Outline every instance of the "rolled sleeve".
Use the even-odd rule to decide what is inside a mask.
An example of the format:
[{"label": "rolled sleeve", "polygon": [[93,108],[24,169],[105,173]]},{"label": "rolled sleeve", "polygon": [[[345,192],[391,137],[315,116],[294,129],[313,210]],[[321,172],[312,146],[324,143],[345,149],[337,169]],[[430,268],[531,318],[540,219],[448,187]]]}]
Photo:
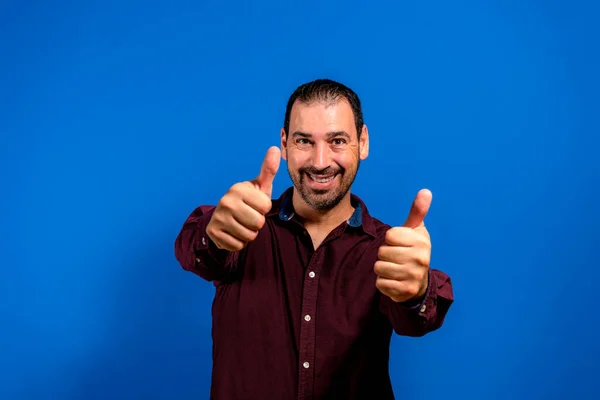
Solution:
[{"label": "rolled sleeve", "polygon": [[175,241],[175,256],[180,263],[183,269],[195,273],[207,281],[224,280],[234,267],[237,257],[237,253],[227,251],[218,248],[206,233],[206,229],[215,210],[215,206],[200,206],[194,210],[186,220],[182,228]]},{"label": "rolled sleeve", "polygon": [[450,306],[454,299],[451,280],[448,275],[438,270],[430,269],[429,274],[428,286],[425,296],[420,301],[414,302],[399,303],[395,302],[385,295],[381,295],[381,311],[388,316],[394,330],[398,335],[405,336],[422,336],[428,333],[439,329],[442,325]]}]

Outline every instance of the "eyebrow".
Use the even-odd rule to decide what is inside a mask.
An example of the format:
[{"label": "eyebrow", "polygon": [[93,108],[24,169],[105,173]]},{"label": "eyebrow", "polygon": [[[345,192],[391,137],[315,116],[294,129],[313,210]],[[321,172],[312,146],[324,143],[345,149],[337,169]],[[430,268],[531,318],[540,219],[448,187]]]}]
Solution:
[{"label": "eyebrow", "polygon": [[[339,136],[343,136],[349,139],[350,139],[350,135],[347,132],[343,131],[331,131],[333,132],[328,132],[326,135],[328,139],[330,139]],[[311,138],[313,134],[297,131],[292,134],[292,137],[296,137]]]}]

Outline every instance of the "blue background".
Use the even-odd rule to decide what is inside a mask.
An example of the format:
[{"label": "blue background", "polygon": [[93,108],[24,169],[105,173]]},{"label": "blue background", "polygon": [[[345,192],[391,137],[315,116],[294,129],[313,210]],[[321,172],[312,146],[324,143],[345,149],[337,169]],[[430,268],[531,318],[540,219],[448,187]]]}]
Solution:
[{"label": "blue background", "polygon": [[[3,2],[0,8],[0,169],[2,186],[0,232],[0,399],[207,399],[211,363],[210,314],[213,286],[182,270],[173,256],[173,242],[186,216],[199,204],[214,204],[233,182],[255,178],[267,147],[278,143],[287,98],[298,84],[323,76],[347,83],[360,94],[371,135],[371,155],[362,166],[354,189],[375,216],[391,224],[402,224],[416,191],[425,186],[435,194],[427,221],[433,244],[432,264],[453,276],[456,301],[442,329],[423,338],[394,338],[390,364],[398,399],[597,399],[595,380],[600,372],[598,228],[600,212],[596,206],[600,184],[598,6],[574,1],[470,1],[308,2],[294,3],[270,2]],[[284,162],[275,182],[276,196],[290,184]]]}]

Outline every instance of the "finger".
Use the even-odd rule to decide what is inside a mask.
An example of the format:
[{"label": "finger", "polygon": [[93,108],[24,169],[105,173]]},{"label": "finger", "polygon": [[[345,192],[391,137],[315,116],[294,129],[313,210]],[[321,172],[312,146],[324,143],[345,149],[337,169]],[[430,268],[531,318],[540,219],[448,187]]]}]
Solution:
[{"label": "finger", "polygon": [[280,165],[281,153],[279,148],[275,146],[271,146],[268,150],[262,164],[260,173],[254,182],[260,190],[268,196],[271,197],[272,191],[272,187],[273,181],[278,170]]},{"label": "finger", "polygon": [[378,251],[378,260],[391,262],[400,265],[417,265],[421,267],[429,267],[431,258],[431,252],[429,248],[425,247],[421,248],[390,246],[381,246]]},{"label": "finger", "polygon": [[415,230],[405,227],[394,227],[386,230],[385,241],[386,244],[392,246],[401,246],[408,247],[413,246],[419,242],[422,238]]},{"label": "finger", "polygon": [[374,266],[374,270],[375,274],[382,278],[390,279],[395,280],[408,280],[411,276],[407,269],[398,264],[387,261],[378,260]]},{"label": "finger", "polygon": [[242,204],[241,209],[233,214],[232,215],[235,221],[243,227],[251,231],[259,231],[263,226],[265,222],[265,218],[263,214],[246,204]]},{"label": "finger", "polygon": [[394,301],[399,302],[404,302],[417,296],[420,292],[419,284],[415,281],[400,281],[387,279],[378,277],[376,281],[376,286],[381,292],[389,297]]},{"label": "finger", "polygon": [[403,226],[410,228],[416,228],[421,226],[424,224],[424,220],[429,210],[432,200],[432,193],[427,189],[421,189],[417,194],[413,202],[407,218]]},{"label": "finger", "polygon": [[222,230],[224,233],[241,242],[249,242],[255,239],[258,231],[253,230],[247,228],[234,219],[232,219],[229,223],[223,226]]},{"label": "finger", "polygon": [[254,210],[258,212],[263,215],[267,214],[270,210],[272,206],[272,202],[270,196],[264,193],[263,191],[253,188],[243,193],[242,198],[243,202]]},{"label": "finger", "polygon": [[400,281],[378,277],[376,281],[376,287],[384,294],[388,296],[394,300],[399,302],[404,301],[411,297],[414,292],[413,288],[414,284],[408,281]]},{"label": "finger", "polygon": [[378,260],[386,261],[397,264],[401,264],[410,262],[411,258],[411,253],[415,253],[410,247],[388,246],[383,245],[379,247],[378,254]]},{"label": "finger", "polygon": [[238,251],[242,250],[247,243],[233,236],[227,232],[222,230],[219,230],[213,234],[213,240],[215,244],[218,248],[230,251]]}]

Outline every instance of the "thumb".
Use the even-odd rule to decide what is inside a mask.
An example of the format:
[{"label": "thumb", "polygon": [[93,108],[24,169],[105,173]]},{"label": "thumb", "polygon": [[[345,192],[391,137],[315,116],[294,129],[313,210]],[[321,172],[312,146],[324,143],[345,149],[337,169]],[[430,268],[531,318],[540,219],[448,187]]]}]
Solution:
[{"label": "thumb", "polygon": [[425,217],[429,210],[432,200],[432,193],[427,189],[421,189],[417,194],[413,202],[408,216],[403,226],[410,228],[416,228],[423,225]]},{"label": "thumb", "polygon": [[268,150],[262,164],[260,174],[253,182],[259,189],[270,197],[272,193],[272,186],[274,178],[279,168],[281,155],[280,149],[275,146],[271,146]]}]

